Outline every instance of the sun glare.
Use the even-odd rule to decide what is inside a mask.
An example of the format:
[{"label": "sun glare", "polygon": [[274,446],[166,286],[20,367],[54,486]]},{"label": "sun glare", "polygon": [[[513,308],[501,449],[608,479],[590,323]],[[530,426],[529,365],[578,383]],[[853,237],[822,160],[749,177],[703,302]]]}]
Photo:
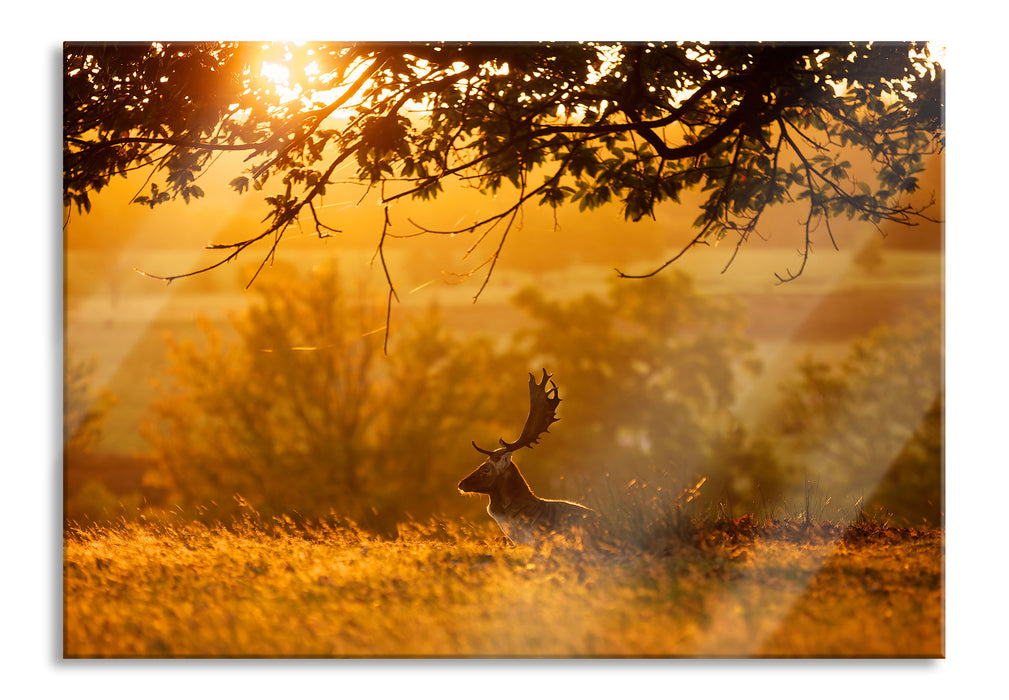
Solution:
[{"label": "sun glare", "polygon": [[260,72],[261,76],[278,86],[289,87],[290,71],[286,66],[281,64],[263,61]]},{"label": "sun glare", "polygon": [[[325,100],[337,86],[324,86],[326,80],[318,61],[313,59],[302,65],[295,63],[295,57],[291,52],[287,52],[278,60],[263,60],[260,65],[259,74],[263,82],[278,95],[281,105],[299,99]],[[310,49],[307,54],[311,56],[314,52]]]}]

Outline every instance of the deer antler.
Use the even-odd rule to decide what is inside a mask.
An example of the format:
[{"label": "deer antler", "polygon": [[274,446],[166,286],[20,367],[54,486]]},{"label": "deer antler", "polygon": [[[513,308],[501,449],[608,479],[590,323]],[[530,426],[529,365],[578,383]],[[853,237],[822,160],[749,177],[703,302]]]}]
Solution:
[{"label": "deer antler", "polygon": [[[558,390],[555,384],[551,381],[551,388],[547,389],[547,382],[552,377],[544,368],[541,382],[537,383],[533,374],[529,374],[530,406],[529,413],[519,438],[515,442],[509,443],[502,438],[498,442],[509,452],[525,447],[530,447],[538,441],[543,432],[548,432],[549,425],[558,420],[554,412],[561,400],[558,395]],[[490,455],[494,452],[480,448],[473,442],[473,446],[482,453]]]}]

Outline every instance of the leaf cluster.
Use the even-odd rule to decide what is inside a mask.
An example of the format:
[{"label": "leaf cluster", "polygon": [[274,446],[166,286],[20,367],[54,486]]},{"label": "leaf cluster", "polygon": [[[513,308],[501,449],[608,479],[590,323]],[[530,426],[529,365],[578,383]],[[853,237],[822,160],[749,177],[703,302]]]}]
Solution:
[{"label": "leaf cluster", "polygon": [[[420,42],[407,44],[246,43],[97,45],[69,44],[65,47],[64,112],[64,202],[87,210],[90,193],[139,166],[164,175],[162,185],[135,200],[152,207],[180,195],[187,201],[204,193],[194,182],[223,150],[244,152],[247,169],[230,181],[234,191],[261,190],[276,177],[285,193],[266,196],[268,227],[245,240],[220,246],[231,260],[252,241],[272,237],[277,241],[303,216],[321,234],[334,228],[320,222],[315,205],[340,178],[377,190],[386,205],[404,197],[431,199],[454,180],[488,193],[509,190],[513,205],[449,233],[490,230],[506,222],[493,259],[497,258],[518,209],[528,201],[557,208],[571,203],[586,211],[617,201],[630,221],[655,216],[656,207],[694,189],[707,193],[695,222],[694,243],[734,234],[740,246],[754,233],[767,206],[805,200],[807,241],[820,224],[840,215],[910,224],[930,214],[907,197],[917,189],[923,156],[943,147],[943,72],[920,43],[753,44],[692,42],[503,44]],[[288,66],[291,97],[260,76],[261,65],[270,61]],[[849,154],[853,150],[868,155],[872,177],[863,177]]]}]

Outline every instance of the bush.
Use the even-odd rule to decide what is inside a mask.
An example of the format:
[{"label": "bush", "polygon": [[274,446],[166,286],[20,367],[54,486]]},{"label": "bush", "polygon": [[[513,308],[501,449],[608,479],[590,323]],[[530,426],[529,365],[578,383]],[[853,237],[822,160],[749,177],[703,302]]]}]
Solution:
[{"label": "bush", "polygon": [[348,294],[333,267],[319,268],[306,279],[294,278],[256,285],[259,301],[246,313],[231,320],[238,341],[226,343],[221,330],[204,322],[204,344],[169,342],[172,383],[163,386],[144,430],[157,462],[147,479],[168,488],[174,503],[205,509],[205,517],[226,519],[236,512],[236,493],[266,517],[288,512],[316,518],[334,512],[364,525],[389,530],[397,521],[465,507],[454,487],[474,458],[466,437],[484,423],[493,424],[500,382],[486,382],[488,376],[523,376],[485,341],[460,341],[445,330],[436,312],[397,324],[395,351],[383,355],[383,313],[364,294]]},{"label": "bush", "polygon": [[[534,326],[521,335],[523,353],[555,371],[563,400],[559,413],[563,420],[536,451],[537,470],[554,477],[552,487],[561,489],[562,471],[571,475],[579,487],[571,496],[590,493],[590,500],[604,498],[600,493],[592,494],[593,484],[611,480],[610,493],[620,493],[631,480],[676,494],[682,486],[706,479],[702,500],[757,501],[757,484],[777,484],[782,478],[772,452],[750,438],[731,411],[740,374],[758,370],[749,340],[743,334],[746,319],[741,306],[734,298],[702,295],[684,273],[675,273],[630,283],[615,280],[606,298],[590,294],[568,302],[552,302],[535,290],[524,290],[515,301],[533,318]],[[734,478],[743,469],[748,471],[749,480]]]},{"label": "bush", "polygon": [[943,351],[940,314],[919,314],[893,327],[885,326],[853,343],[846,358],[835,365],[808,357],[799,367],[798,376],[785,385],[778,427],[786,457],[835,498],[863,499],[863,506],[880,506],[892,511],[899,521],[938,523],[941,517],[944,427]]}]

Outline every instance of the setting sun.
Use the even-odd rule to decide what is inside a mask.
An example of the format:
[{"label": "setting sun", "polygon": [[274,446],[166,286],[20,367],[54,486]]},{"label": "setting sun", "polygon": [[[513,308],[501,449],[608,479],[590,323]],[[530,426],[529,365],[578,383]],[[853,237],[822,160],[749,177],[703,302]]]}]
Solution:
[{"label": "setting sun", "polygon": [[[324,75],[314,49],[309,48],[295,53],[290,49],[277,59],[273,54],[273,47],[266,45],[261,49],[271,55],[261,61],[258,74],[277,94],[281,105],[300,99],[307,104],[318,104],[327,102],[335,98],[339,89],[344,88],[356,78],[361,69],[351,72],[350,76],[339,82],[332,74]],[[341,117],[350,114],[349,110],[336,110]],[[296,50],[302,47],[303,43],[290,45]]]},{"label": "setting sun", "polygon": [[286,87],[289,85],[290,71],[285,65],[263,61],[260,73],[263,77],[280,86]]}]

